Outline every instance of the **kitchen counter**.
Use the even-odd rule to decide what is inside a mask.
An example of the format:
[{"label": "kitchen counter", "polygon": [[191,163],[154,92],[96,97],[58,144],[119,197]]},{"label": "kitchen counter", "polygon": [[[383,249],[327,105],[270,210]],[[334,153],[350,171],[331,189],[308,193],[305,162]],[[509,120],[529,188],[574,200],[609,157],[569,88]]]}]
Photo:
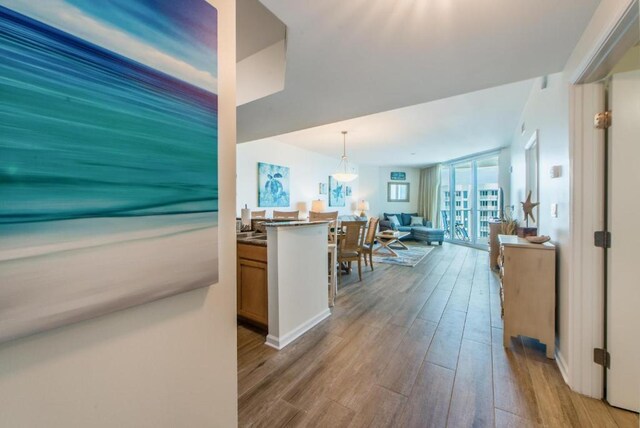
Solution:
[{"label": "kitchen counter", "polygon": [[282,222],[271,224],[265,224],[267,233],[268,275],[268,333],[266,344],[277,349],[283,348],[323,320],[331,315],[328,303],[328,235],[327,222]]},{"label": "kitchen counter", "polygon": [[263,225],[266,227],[299,227],[310,226],[320,224],[327,224],[327,221],[287,221],[285,222],[265,222]]},{"label": "kitchen counter", "polygon": [[243,244],[260,246],[267,247],[267,234],[261,234],[250,232],[237,233],[237,243],[241,243]]},{"label": "kitchen counter", "polygon": [[277,349],[281,349],[331,314],[328,305],[328,283],[327,279],[328,265],[328,243],[327,222],[286,221],[261,223],[266,233],[255,231],[237,233],[237,313],[238,319],[268,331],[266,344]]}]

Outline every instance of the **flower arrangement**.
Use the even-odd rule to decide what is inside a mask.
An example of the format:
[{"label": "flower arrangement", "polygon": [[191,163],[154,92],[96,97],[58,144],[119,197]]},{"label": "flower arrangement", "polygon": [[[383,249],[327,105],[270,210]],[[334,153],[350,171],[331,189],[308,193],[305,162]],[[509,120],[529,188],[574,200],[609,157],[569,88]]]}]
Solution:
[{"label": "flower arrangement", "polygon": [[512,211],[513,210],[509,209],[504,211],[503,216],[501,220],[501,234],[506,235],[516,235],[519,223],[517,219],[513,217]]}]

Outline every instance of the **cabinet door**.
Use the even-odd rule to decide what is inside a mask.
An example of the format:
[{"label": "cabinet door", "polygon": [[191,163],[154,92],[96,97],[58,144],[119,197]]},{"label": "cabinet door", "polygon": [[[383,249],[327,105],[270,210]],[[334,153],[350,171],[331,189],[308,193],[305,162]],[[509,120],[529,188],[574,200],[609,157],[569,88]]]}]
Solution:
[{"label": "cabinet door", "polygon": [[253,321],[266,325],[268,324],[268,289],[267,284],[268,280],[266,263],[243,259],[238,259],[237,307],[239,315]]}]

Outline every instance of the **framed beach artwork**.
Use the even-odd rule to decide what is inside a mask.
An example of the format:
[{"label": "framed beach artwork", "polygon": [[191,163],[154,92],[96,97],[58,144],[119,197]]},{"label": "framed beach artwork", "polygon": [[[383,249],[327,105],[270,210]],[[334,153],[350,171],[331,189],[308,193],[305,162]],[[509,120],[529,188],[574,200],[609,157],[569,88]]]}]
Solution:
[{"label": "framed beach artwork", "polygon": [[2,95],[0,135],[0,342],[216,283],[218,279],[218,164],[217,10],[204,0],[158,1],[152,0],[64,0],[34,1],[0,0],[0,91]]},{"label": "framed beach artwork", "polygon": [[327,195],[327,183],[321,183],[323,182],[319,183],[319,192],[317,192],[321,195]]},{"label": "framed beach artwork", "polygon": [[346,204],[345,185],[339,182],[333,177],[329,175],[329,207],[344,207]]},{"label": "framed beach artwork", "polygon": [[405,181],[406,179],[406,173],[404,172],[391,172],[390,175],[390,179],[394,181]]},{"label": "framed beach artwork", "polygon": [[290,207],[290,169],[287,167],[264,163],[258,163],[258,207]]}]

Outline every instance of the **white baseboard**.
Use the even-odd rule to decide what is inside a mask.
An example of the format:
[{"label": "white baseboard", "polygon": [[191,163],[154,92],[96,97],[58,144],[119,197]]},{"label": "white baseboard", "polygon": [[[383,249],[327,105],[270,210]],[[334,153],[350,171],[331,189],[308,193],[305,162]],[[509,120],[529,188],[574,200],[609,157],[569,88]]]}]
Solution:
[{"label": "white baseboard", "polygon": [[569,381],[568,368],[566,363],[563,357],[558,348],[556,348],[555,355],[555,360],[561,374],[566,384],[572,389],[570,384]]},{"label": "white baseboard", "polygon": [[282,349],[295,340],[322,321],[331,315],[331,310],[328,308],[300,325],[290,332],[280,337],[269,334],[266,338],[265,344],[278,350]]}]

